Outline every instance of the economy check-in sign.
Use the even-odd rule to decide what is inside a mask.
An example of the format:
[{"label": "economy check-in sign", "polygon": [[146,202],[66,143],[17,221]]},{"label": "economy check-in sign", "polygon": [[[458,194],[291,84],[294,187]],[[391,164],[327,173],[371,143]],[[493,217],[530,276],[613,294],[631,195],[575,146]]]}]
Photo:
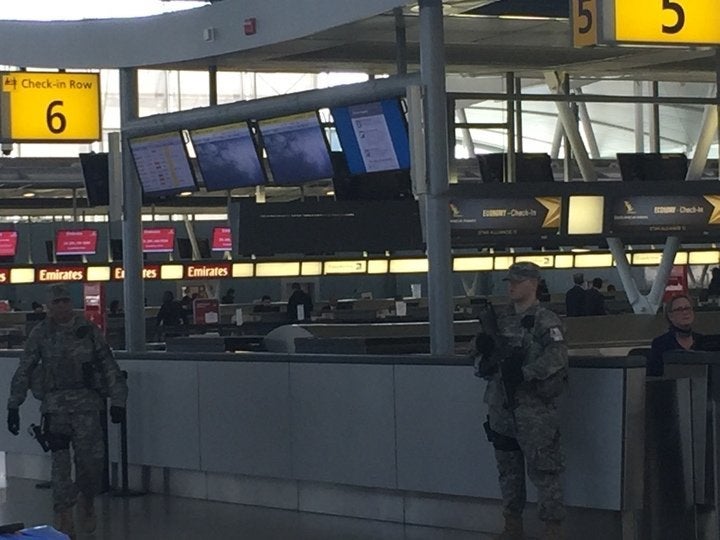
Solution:
[{"label": "economy check-in sign", "polygon": [[573,46],[580,47],[599,45],[654,45],[667,46],[672,45],[687,46],[720,45],[720,0],[571,0],[572,12]]},{"label": "economy check-in sign", "polygon": [[615,196],[611,202],[608,229],[609,234],[627,235],[668,234],[710,235],[717,236],[720,232],[720,195],[649,196]]},{"label": "economy check-in sign", "polygon": [[454,232],[461,231],[463,235],[471,234],[474,238],[531,235],[557,234],[560,228],[561,202],[561,197],[522,197],[514,198],[455,199],[450,202],[451,218],[451,228]]}]

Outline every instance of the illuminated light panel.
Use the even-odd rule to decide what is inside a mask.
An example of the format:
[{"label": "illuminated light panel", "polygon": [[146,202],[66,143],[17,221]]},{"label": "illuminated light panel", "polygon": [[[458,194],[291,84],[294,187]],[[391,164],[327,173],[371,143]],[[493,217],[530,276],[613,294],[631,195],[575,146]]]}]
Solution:
[{"label": "illuminated light panel", "polygon": [[184,269],[183,265],[161,265],[160,270],[160,280],[182,280],[184,275]]},{"label": "illuminated light panel", "polygon": [[108,266],[103,266],[95,267],[91,266],[87,268],[87,281],[110,281],[111,275],[111,268]]},{"label": "illuminated light panel", "polygon": [[453,271],[459,272],[470,271],[489,271],[493,269],[493,257],[456,257],[453,261]]},{"label": "illuminated light panel", "polygon": [[514,258],[511,256],[495,256],[494,259],[494,270],[506,270],[510,268],[514,261]]},{"label": "illuminated light panel", "polygon": [[720,261],[720,252],[716,251],[694,251],[689,253],[689,264],[718,264]]},{"label": "illuminated light panel", "polygon": [[255,268],[255,277],[294,277],[300,275],[300,262],[267,262],[263,263],[256,263]]},{"label": "illuminated light panel", "polygon": [[424,259],[396,259],[390,260],[389,269],[389,273],[423,273],[428,272],[429,265],[428,260],[423,258]]},{"label": "illuminated light panel", "polygon": [[603,231],[604,207],[604,197],[600,196],[571,196],[569,199],[568,216],[568,234],[572,235],[587,234],[601,234]]},{"label": "illuminated light panel", "polygon": [[322,275],[322,262],[318,261],[302,261],[301,264],[301,275],[306,276],[318,276]]},{"label": "illuminated light panel", "polygon": [[251,263],[234,263],[232,266],[232,277],[236,278],[247,277],[252,277],[254,273],[254,265]]},{"label": "illuminated light panel", "polygon": [[651,252],[647,253],[632,253],[632,264],[638,266],[650,265],[655,266],[659,265],[661,261],[662,257],[662,252]]},{"label": "illuminated light panel", "polygon": [[554,255],[520,255],[515,257],[515,262],[530,262],[535,264],[542,268],[554,268]]},{"label": "illuminated light panel", "polygon": [[678,252],[675,257],[674,262],[675,265],[684,265],[688,264],[688,252]]},{"label": "illuminated light panel", "polygon": [[555,255],[555,268],[574,268],[574,255],[568,254],[564,254],[560,255]]},{"label": "illuminated light panel", "polygon": [[14,284],[15,283],[33,283],[35,280],[35,273],[34,269],[30,268],[14,268],[10,270],[10,282]]},{"label": "illuminated light panel", "polygon": [[578,268],[605,268],[613,266],[613,259],[612,254],[608,253],[604,254],[578,254],[574,255],[575,261],[574,267]]},{"label": "illuminated light panel", "polygon": [[325,261],[323,270],[325,275],[334,274],[358,274],[367,272],[367,261],[363,260],[348,260],[346,261]]},{"label": "illuminated light panel", "polygon": [[368,263],[368,274],[384,274],[388,273],[389,264],[389,260],[369,260]]}]

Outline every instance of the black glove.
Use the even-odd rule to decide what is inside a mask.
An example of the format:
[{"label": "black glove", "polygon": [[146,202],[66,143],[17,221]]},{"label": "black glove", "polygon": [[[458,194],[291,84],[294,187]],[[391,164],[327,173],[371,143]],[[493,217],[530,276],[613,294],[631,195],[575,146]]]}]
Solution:
[{"label": "black glove", "polygon": [[477,353],[484,356],[488,356],[494,351],[495,347],[495,342],[494,338],[490,335],[482,332],[477,334],[475,338],[475,349]]},{"label": "black glove", "polygon": [[512,410],[515,406],[515,394],[517,389],[524,380],[523,371],[522,373],[523,357],[522,350],[514,350],[502,363],[500,368],[507,398],[508,405]]},{"label": "black glove", "polygon": [[16,436],[19,434],[20,428],[20,423],[19,408],[8,408],[7,424],[9,432]]},{"label": "black glove", "polygon": [[126,410],[124,407],[116,406],[110,406],[110,412],[111,422],[117,424],[122,423],[125,418]]}]

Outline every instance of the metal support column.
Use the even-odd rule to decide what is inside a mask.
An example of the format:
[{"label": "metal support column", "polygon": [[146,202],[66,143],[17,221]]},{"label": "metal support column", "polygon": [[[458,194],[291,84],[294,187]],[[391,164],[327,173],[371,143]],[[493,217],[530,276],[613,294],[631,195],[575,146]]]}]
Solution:
[{"label": "metal support column", "polygon": [[618,238],[608,238],[607,242],[616,264],[618,273],[629,302],[635,314],[655,314],[660,306],[664,290],[680,245],[679,238],[671,236],[667,238],[656,277],[649,294],[645,296],[640,293],[636,283],[632,276],[629,262],[622,241]]},{"label": "metal support column", "polygon": [[[658,102],[654,102],[651,106],[652,113],[650,131],[650,151],[654,153],[659,153],[661,148],[660,127],[660,111]],[[652,81],[652,95],[654,99],[659,97],[659,81]]]},{"label": "metal support column", "polygon": [[[507,110],[506,116],[507,126],[507,161],[505,169],[505,182],[516,182],[516,162],[515,129],[515,101],[510,97],[508,97],[506,104]],[[515,93],[514,83],[516,82],[513,73],[506,73],[506,89],[508,96],[511,96]]]},{"label": "metal support column", "polygon": [[[709,105],[704,108],[703,119],[693,157],[689,165],[686,180],[700,180],[707,163],[710,148],[717,134],[718,124],[718,106]],[[710,96],[717,94],[717,86],[710,89]]]},{"label": "metal support column", "polygon": [[[469,158],[473,158],[475,154],[475,149],[471,131],[469,127],[464,127],[460,129],[463,145],[467,153]],[[460,123],[464,124],[468,123],[466,111],[461,107],[457,109],[457,113]]]},{"label": "metal support column", "polygon": [[[523,132],[522,103],[523,103],[522,99],[518,99],[515,104],[516,120],[515,128],[516,130],[516,148],[518,153],[523,153],[524,149]],[[517,94],[522,93],[522,81],[520,77],[516,77],[515,80],[515,90]]]},{"label": "metal support column", "polygon": [[407,49],[406,26],[402,7],[395,7],[393,11],[395,22],[396,54],[396,72],[399,74],[407,74]]},{"label": "metal support column", "polygon": [[208,67],[209,91],[209,105],[214,106],[218,104],[217,98],[218,94],[217,87],[217,66],[213,65]]},{"label": "metal support column", "polygon": [[[556,106],[558,111],[558,115],[568,139],[584,181],[597,181],[597,176],[580,134],[575,117],[568,103],[556,102]],[[562,94],[562,90],[559,78],[557,73],[545,73],[546,81],[550,90],[558,94]],[[566,153],[569,153],[568,148],[566,148]]]},{"label": "metal support column", "polygon": [[[583,102],[579,102],[577,105],[581,125],[585,134],[585,138],[589,147],[590,157],[594,159],[600,159],[600,153],[599,148],[587,107],[587,104]],[[581,88],[577,88],[575,91],[577,95],[582,95],[583,93]]]},{"label": "metal support column", "polygon": [[[635,137],[635,153],[644,153],[645,144],[644,137],[645,137],[644,116],[644,105],[639,103],[634,105],[634,109],[635,127],[634,131]],[[634,96],[643,96],[643,85],[641,81],[634,81]]]},{"label": "metal support column", "polygon": [[[126,349],[130,352],[145,352],[145,325],[143,267],[143,259],[141,237],[141,228],[142,198],[140,185],[135,170],[127,139],[123,139],[122,144],[123,199],[123,262],[125,273],[123,285],[124,289],[125,337]],[[127,122],[138,118],[138,87],[137,70],[133,68],[121,68],[120,73],[120,91],[121,129]]]},{"label": "metal support column", "polygon": [[425,92],[425,111],[428,184],[426,200],[427,210],[427,246],[429,265],[428,274],[430,335],[431,355],[452,354],[454,349],[452,289],[452,266],[448,196],[449,185],[448,174],[449,165],[447,145],[448,128],[447,119],[447,100],[445,74],[443,12],[441,0],[419,0],[420,16],[420,49],[421,77]]},{"label": "metal support column", "polygon": [[564,132],[562,124],[558,116],[556,120],[555,128],[553,136],[551,150],[550,154],[552,159],[559,159],[559,153],[564,137]]}]

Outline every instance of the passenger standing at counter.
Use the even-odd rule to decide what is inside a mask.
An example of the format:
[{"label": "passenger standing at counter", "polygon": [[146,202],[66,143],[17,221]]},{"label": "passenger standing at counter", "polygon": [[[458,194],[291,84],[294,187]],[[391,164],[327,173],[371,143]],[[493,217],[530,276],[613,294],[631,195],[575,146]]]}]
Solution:
[{"label": "passenger standing at counter", "polygon": [[670,299],[664,306],[664,314],[669,324],[669,330],[664,334],[655,338],[652,342],[650,354],[647,365],[647,376],[662,376],[664,371],[663,353],[673,350],[698,350],[702,335],[692,331],[692,326],[695,317],[692,299],[686,295],[679,295]]},{"label": "passenger standing at counter", "polygon": [[170,291],[165,291],[163,295],[162,304],[157,314],[156,319],[157,325],[172,326],[176,326],[182,324],[187,324],[187,314],[180,303],[174,299],[174,294]]},{"label": "passenger standing at counter", "polygon": [[606,314],[604,303],[604,297],[600,290],[602,286],[603,282],[601,278],[593,278],[592,285],[585,293],[585,315],[591,316],[602,315]]},{"label": "passenger standing at counter", "polygon": [[543,540],[562,539],[562,525],[565,515],[560,474],[564,469],[556,401],[567,384],[568,356],[562,324],[556,314],[541,306],[536,298],[536,291],[540,276],[540,267],[531,263],[516,263],[510,267],[507,278],[510,307],[497,320],[497,335],[479,334],[476,340],[476,353],[479,357],[477,374],[489,380],[484,400],[488,405],[488,421],[485,426],[489,440],[494,446],[504,507],[505,527],[500,540],[519,540],[524,538],[522,516],[526,501],[525,466],[527,461],[527,473],[538,491],[539,518],[544,522]]},{"label": "passenger standing at counter", "polygon": [[[312,300],[309,294],[303,291],[299,283],[296,282],[291,285],[292,293],[288,301],[287,309],[288,315],[291,320],[297,320],[309,318],[313,308]],[[298,317],[298,306],[303,305],[303,317]]]},{"label": "passenger standing at counter", "polygon": [[[82,316],[74,313],[67,285],[57,284],[49,288],[49,316],[35,327],[30,334],[18,367],[12,379],[8,404],[8,430],[16,436],[20,429],[19,407],[24,402],[29,387],[37,399],[41,399],[42,431],[51,452],[52,460],[51,474],[56,528],[74,538],[73,506],[79,501],[79,515],[84,532],[92,533],[96,526],[94,498],[101,491],[104,454],[104,444],[99,412],[104,409],[104,397],[111,399],[110,415],[113,423],[119,423],[124,419],[127,394],[126,382],[100,329]],[[72,480],[70,450],[71,443],[73,447],[76,482]]]},{"label": "passenger standing at counter", "polygon": [[584,279],[584,275],[581,273],[575,273],[573,276],[574,286],[567,291],[565,300],[566,304],[566,316],[571,317],[576,317],[584,315],[585,303],[585,291],[583,287]]}]

